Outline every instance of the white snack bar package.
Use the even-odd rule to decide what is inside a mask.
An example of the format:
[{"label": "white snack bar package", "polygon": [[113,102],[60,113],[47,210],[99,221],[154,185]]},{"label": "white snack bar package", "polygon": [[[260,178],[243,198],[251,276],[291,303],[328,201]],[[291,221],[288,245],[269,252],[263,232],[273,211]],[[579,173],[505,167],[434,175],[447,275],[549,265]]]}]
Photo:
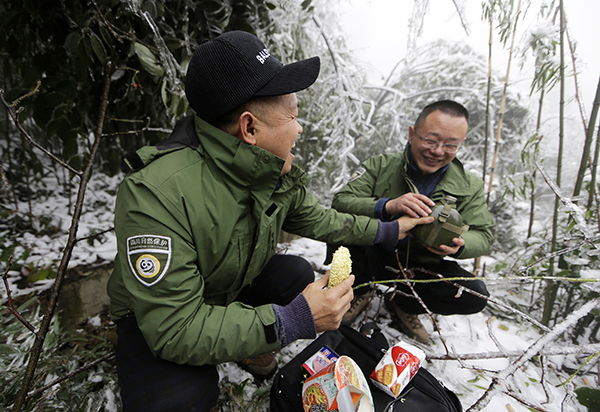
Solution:
[{"label": "white snack bar package", "polygon": [[370,376],[374,384],[392,397],[398,397],[406,387],[411,379],[418,371],[425,358],[425,353],[420,349],[403,341],[399,341],[386,352]]},{"label": "white snack bar package", "polygon": [[303,407],[305,412],[325,412],[329,411],[350,412],[374,412],[372,396],[366,379],[359,366],[349,356],[340,356],[337,360],[306,380],[303,385],[302,396]]}]

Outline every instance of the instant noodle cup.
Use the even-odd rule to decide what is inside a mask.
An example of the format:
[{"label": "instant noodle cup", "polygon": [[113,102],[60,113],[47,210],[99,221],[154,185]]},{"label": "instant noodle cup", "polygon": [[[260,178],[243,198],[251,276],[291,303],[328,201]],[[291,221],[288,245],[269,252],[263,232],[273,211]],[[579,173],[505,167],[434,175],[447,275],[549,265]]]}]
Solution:
[{"label": "instant noodle cup", "polygon": [[305,412],[324,412],[328,411],[351,412],[374,412],[372,396],[366,379],[359,366],[349,356],[340,356],[337,360],[307,379],[303,385],[302,394],[303,407]]},{"label": "instant noodle cup", "polygon": [[406,387],[415,374],[417,373],[422,363],[425,359],[425,353],[420,349],[406,342],[400,341],[389,349],[380,361],[370,376],[374,384],[392,397],[398,397]]}]

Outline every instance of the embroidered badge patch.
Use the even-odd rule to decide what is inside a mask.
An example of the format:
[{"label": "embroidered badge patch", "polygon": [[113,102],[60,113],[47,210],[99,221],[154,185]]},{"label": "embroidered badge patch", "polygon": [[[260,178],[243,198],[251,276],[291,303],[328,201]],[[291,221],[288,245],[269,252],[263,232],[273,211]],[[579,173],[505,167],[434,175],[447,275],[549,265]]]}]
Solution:
[{"label": "embroidered badge patch", "polygon": [[367,170],[363,167],[359,167],[353,174],[349,180],[349,182],[351,182],[361,177],[366,171]]},{"label": "embroidered badge patch", "polygon": [[131,269],[136,278],[143,284],[147,286],[152,286],[161,280],[166,273],[169,267],[172,255],[171,244],[171,238],[162,236],[150,235],[140,235],[127,238],[127,251],[128,261]]}]

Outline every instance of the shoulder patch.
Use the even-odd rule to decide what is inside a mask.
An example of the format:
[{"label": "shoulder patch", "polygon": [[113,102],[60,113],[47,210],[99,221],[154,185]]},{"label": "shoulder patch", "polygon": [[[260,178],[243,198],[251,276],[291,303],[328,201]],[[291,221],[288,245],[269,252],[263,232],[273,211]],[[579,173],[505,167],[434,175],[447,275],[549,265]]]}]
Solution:
[{"label": "shoulder patch", "polygon": [[127,238],[127,255],[130,268],[135,277],[146,286],[152,286],[161,280],[166,273],[170,265],[172,254],[171,243],[171,238],[162,236],[152,235],[140,235]]},{"label": "shoulder patch", "polygon": [[361,177],[366,171],[366,169],[365,168],[361,166],[355,171],[349,180],[349,182],[351,182]]}]

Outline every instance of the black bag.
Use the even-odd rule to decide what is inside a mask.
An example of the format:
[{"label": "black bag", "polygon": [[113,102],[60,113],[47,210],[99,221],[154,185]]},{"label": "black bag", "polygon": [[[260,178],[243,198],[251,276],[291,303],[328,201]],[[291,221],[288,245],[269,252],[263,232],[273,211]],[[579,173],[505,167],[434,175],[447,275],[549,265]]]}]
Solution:
[{"label": "black bag", "polygon": [[[350,357],[358,364],[369,383],[376,412],[406,411],[415,412],[462,412],[462,407],[455,393],[445,387],[422,366],[400,396],[396,398],[391,397],[373,385],[368,377],[385,353],[389,346],[387,341],[377,326],[372,322],[363,326],[359,332],[349,327],[342,325],[337,331],[326,331],[277,372],[273,381],[270,397],[270,412],[303,412],[302,400],[301,395],[305,372],[301,365],[324,346],[331,348],[339,355],[345,355]],[[371,338],[361,332],[372,330]]]}]

